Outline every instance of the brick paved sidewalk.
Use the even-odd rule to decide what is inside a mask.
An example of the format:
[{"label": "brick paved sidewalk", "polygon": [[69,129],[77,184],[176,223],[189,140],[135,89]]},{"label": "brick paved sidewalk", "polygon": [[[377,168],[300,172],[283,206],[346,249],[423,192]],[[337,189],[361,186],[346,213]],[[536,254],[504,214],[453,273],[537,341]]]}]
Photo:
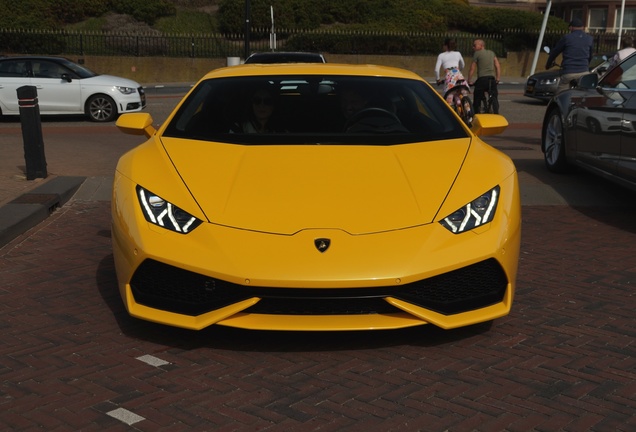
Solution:
[{"label": "brick paved sidewalk", "polygon": [[454,431],[636,431],[636,357],[634,304],[636,221],[633,209],[553,206],[524,206],[522,244],[518,288],[511,315],[497,321],[488,332],[481,327],[447,331],[424,327],[389,332],[301,333],[249,332],[216,327],[195,333],[128,318],[117,291],[111,252],[109,202],[73,200],[32,231],[0,249],[0,306],[3,318],[0,336],[0,430],[237,430],[334,431],[360,429],[371,431],[449,430]]},{"label": "brick paved sidewalk", "polygon": [[63,176],[78,176],[91,177],[112,176],[118,159],[124,152],[142,142],[141,138],[121,133],[114,124],[98,125],[89,122],[79,123],[59,121],[48,121],[43,124],[44,141],[48,178],[30,180],[26,179],[26,163],[24,155],[24,145],[19,122],[5,121],[0,123],[0,207],[18,197],[23,193],[32,190],[56,177]]},{"label": "brick paved sidewalk", "polygon": [[86,186],[96,195],[96,199],[109,199],[109,188],[118,158],[125,152],[141,142],[140,138],[121,133],[114,124],[102,125],[85,122],[77,122],[67,121],[48,121],[43,123],[47,169],[47,178],[26,179],[26,165],[20,122],[4,120],[0,123],[1,130],[0,151],[0,246],[47,217],[49,211],[64,204],[77,189],[84,179],[92,183]]}]

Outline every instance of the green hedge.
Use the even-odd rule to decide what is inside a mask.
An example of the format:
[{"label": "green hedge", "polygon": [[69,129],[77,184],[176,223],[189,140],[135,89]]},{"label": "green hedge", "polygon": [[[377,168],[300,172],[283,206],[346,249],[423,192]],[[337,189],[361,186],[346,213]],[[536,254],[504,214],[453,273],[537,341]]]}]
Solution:
[{"label": "green hedge", "polygon": [[[544,16],[538,13],[506,8],[470,7],[468,0],[250,0],[250,27],[255,28],[271,28],[271,12],[273,8],[276,29],[293,29],[298,31],[321,30],[390,33],[455,32],[478,34],[493,34],[510,29],[525,32],[538,32]],[[187,33],[195,31],[208,31],[229,34],[243,33],[245,29],[245,0],[0,0],[0,28],[39,30],[62,30],[73,24],[73,29],[82,29],[81,22],[95,24],[109,13],[127,14],[140,22],[140,33],[144,25],[155,25],[155,30],[177,33]],[[400,51],[412,51],[421,49],[411,46],[412,41],[396,36],[375,36],[377,43],[385,47],[393,46]],[[560,19],[549,17],[548,31],[567,31],[567,24]],[[528,46],[521,37],[508,40],[506,49],[515,50]],[[350,44],[358,49],[369,50],[370,41],[357,39]],[[209,13],[203,12],[202,6],[217,6],[219,10]],[[341,46],[344,42],[324,41],[327,46],[334,44]],[[293,43],[316,45],[319,41],[310,42],[306,41]]]},{"label": "green hedge", "polygon": [[158,18],[165,16],[176,15],[176,5],[170,0],[0,0],[0,28],[42,29],[58,30],[67,25],[91,18],[98,17],[108,12],[130,15],[139,21],[152,25]]},{"label": "green hedge", "polygon": [[[468,0],[263,0],[250,0],[251,8],[251,25],[258,28],[271,26],[270,6],[273,6],[276,26],[282,28],[293,28],[305,30],[324,30],[324,26],[346,26],[351,29],[358,30],[362,28],[373,31],[403,31],[412,32],[435,31],[459,31],[475,33],[496,33],[502,30],[501,23],[505,23],[505,29],[514,29],[528,31],[539,31],[543,18],[541,13],[505,8],[491,8],[470,6]],[[217,16],[220,31],[226,33],[243,32],[245,25],[245,0],[220,0]],[[567,30],[567,24],[558,18],[549,17],[548,30]]]}]

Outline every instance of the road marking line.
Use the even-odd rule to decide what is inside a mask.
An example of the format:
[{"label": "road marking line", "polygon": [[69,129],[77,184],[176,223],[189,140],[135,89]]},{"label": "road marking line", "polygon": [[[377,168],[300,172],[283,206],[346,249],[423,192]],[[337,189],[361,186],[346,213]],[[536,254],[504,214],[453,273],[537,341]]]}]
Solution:
[{"label": "road marking line", "polygon": [[146,419],[132,412],[122,408],[118,408],[114,410],[107,413],[106,414],[128,425],[131,425]]},{"label": "road marking line", "polygon": [[170,363],[151,355],[145,355],[135,358],[152,366],[158,367],[163,366],[171,364]]}]

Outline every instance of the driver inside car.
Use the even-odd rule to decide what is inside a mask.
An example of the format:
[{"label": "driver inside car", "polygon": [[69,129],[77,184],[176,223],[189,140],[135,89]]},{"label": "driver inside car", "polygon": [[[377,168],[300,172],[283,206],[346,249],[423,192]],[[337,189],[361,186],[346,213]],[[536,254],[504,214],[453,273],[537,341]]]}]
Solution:
[{"label": "driver inside car", "polygon": [[359,89],[346,89],[342,96],[341,103],[342,112],[345,119],[344,131],[353,133],[357,132],[368,133],[380,133],[407,132],[396,114],[396,107],[389,96],[382,94],[377,94],[370,98],[365,95],[374,93],[370,92],[364,92]]},{"label": "driver inside car", "polygon": [[364,108],[368,105],[369,101],[368,97],[359,89],[349,88],[344,91],[341,97],[341,108],[343,115],[346,120],[350,119],[352,116]]}]

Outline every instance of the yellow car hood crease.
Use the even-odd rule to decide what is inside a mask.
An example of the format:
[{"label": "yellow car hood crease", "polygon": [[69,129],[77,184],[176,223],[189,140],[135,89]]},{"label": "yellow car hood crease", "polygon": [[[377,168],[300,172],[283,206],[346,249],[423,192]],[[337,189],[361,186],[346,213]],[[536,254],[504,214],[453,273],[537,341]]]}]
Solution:
[{"label": "yellow car hood crease", "polygon": [[471,142],[470,138],[432,142],[386,146],[337,145],[237,145],[162,137],[162,143],[179,174],[211,223],[242,229],[289,235],[304,229],[341,229],[352,234],[364,234],[406,228],[432,222],[454,182],[463,163]]}]

